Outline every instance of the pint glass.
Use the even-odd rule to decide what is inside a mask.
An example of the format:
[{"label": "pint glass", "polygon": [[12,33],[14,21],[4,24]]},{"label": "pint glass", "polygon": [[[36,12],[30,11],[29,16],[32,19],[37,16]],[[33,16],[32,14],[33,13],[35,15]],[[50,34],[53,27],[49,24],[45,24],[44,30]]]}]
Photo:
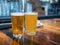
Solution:
[{"label": "pint glass", "polygon": [[24,20],[24,13],[11,13],[12,24],[12,28],[13,36],[15,36],[17,38],[18,36],[20,39],[23,33]]},{"label": "pint glass", "polygon": [[25,12],[25,20],[26,32],[28,35],[35,35],[36,31],[37,20],[38,14],[37,12],[30,12],[32,13],[27,12],[26,14]]}]

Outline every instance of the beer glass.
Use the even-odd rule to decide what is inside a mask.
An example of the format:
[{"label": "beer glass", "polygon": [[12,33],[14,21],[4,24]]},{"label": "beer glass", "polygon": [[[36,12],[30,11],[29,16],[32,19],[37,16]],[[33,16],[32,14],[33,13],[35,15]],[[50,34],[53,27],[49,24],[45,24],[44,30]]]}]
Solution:
[{"label": "beer glass", "polygon": [[26,13],[25,14],[25,24],[26,30],[25,30],[28,35],[35,35],[36,31],[37,20],[38,14],[37,12],[28,12]]},{"label": "beer glass", "polygon": [[14,12],[16,13],[11,13],[12,25],[13,37],[18,38],[18,39],[22,37],[23,32],[24,20],[24,13],[20,13]]}]

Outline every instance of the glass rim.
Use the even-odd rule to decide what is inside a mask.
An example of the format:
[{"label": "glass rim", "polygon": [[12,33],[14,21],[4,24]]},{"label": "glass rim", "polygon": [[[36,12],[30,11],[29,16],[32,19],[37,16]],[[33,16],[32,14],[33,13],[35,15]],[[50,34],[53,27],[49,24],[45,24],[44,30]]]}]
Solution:
[{"label": "glass rim", "polygon": [[31,14],[38,15],[38,12],[26,12],[23,14],[28,14],[33,15]]},{"label": "glass rim", "polygon": [[20,12],[15,12],[11,13],[11,16],[24,16],[24,13]]}]

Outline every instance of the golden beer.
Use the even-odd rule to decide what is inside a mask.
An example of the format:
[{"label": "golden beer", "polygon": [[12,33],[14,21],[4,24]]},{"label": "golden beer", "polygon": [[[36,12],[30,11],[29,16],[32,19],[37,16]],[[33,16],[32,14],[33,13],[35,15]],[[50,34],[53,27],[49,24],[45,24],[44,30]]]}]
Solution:
[{"label": "golden beer", "polygon": [[25,13],[25,17],[26,23],[25,22],[26,26],[26,33],[29,33],[27,34],[31,35],[29,34],[34,35],[36,31],[36,27],[37,21],[38,13],[32,13],[34,12],[30,13]]},{"label": "golden beer", "polygon": [[12,26],[13,34],[16,35],[22,35],[23,33],[24,20],[24,14],[22,13],[14,13],[10,14],[12,15],[11,19],[12,17]]}]

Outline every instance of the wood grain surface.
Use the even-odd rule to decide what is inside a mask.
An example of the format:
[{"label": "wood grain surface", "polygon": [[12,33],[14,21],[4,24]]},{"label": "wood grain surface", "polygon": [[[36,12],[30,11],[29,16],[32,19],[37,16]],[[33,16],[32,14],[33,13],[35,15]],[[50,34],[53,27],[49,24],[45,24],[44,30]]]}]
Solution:
[{"label": "wood grain surface", "polygon": [[[44,25],[41,27],[37,28],[37,30],[36,35],[32,36],[30,36],[27,34],[25,32],[23,36],[25,37],[25,43],[23,43],[23,38],[19,40],[19,44],[18,41],[12,39],[2,32],[0,32],[0,45],[24,45],[22,44],[27,45],[60,45],[60,25],[59,27],[60,22],[58,18],[58,20],[56,19],[53,19],[49,20],[45,20],[41,21]],[[6,30],[10,30],[12,29],[8,29]]]}]

